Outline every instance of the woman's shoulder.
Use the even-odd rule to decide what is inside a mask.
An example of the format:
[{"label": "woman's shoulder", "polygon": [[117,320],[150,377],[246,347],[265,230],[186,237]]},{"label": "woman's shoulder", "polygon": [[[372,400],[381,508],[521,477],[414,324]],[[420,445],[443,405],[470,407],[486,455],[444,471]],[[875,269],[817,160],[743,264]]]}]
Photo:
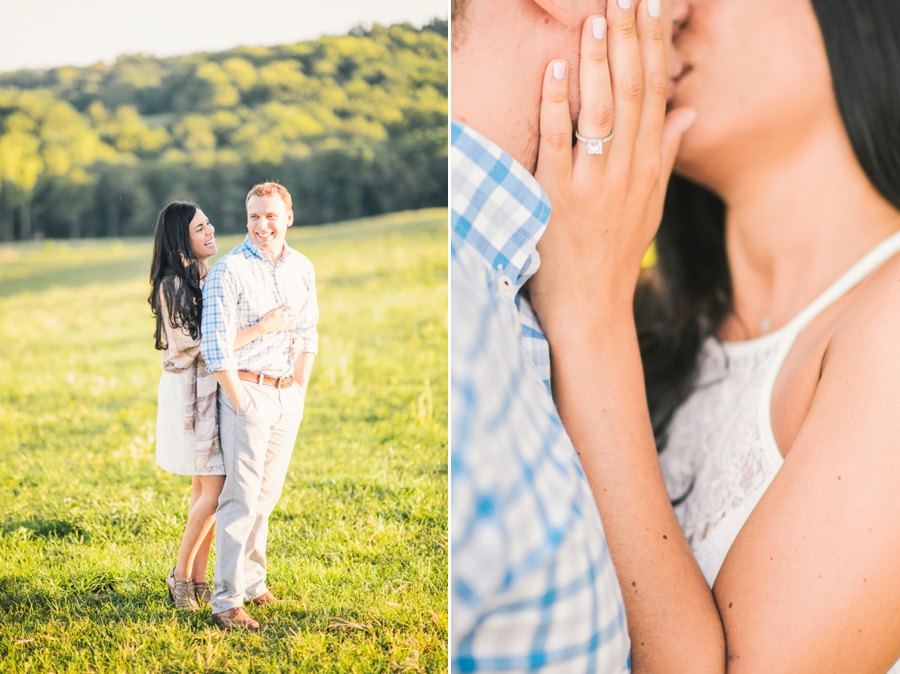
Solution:
[{"label": "woman's shoulder", "polygon": [[895,369],[900,375],[900,251],[885,262],[860,284],[855,295],[838,321],[823,364],[823,370],[830,365],[840,364],[847,367],[848,372],[855,373],[854,380],[861,380],[872,375],[870,368]]},{"label": "woman's shoulder", "polygon": [[[848,307],[845,317],[837,332],[852,335],[858,331],[877,330],[890,326],[900,326],[900,251],[887,260],[860,284],[858,293]],[[891,336],[900,341],[900,333],[895,333]]]}]

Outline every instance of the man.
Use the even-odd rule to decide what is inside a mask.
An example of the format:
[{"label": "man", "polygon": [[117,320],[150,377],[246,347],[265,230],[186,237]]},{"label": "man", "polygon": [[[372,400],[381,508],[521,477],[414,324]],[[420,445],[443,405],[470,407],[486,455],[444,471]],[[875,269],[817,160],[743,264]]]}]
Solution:
[{"label": "man", "polygon": [[[658,0],[617,0],[606,15],[604,3],[593,0],[453,0],[452,37],[451,218],[452,223],[451,494],[451,654],[453,671],[621,672],[630,670],[629,642],[622,596],[591,490],[550,396],[549,347],[522,287],[541,266],[537,246],[550,221],[551,203],[535,177],[542,130],[554,108],[592,141],[587,154],[597,154],[611,139],[611,115],[580,116],[582,98],[596,97],[604,81],[593,74],[606,66],[606,32],[635,37],[635,23],[653,26],[660,38],[671,27]],[[555,140],[571,158],[571,128]],[[612,89],[619,95],[624,78],[614,78]],[[608,56],[623,62],[622,52]],[[581,53],[590,57],[582,69]],[[599,167],[603,157],[590,158]]]},{"label": "man", "polygon": [[[277,601],[266,586],[266,546],[268,519],[280,495],[303,414],[305,395],[317,348],[318,312],[313,265],[305,256],[286,245],[285,233],[293,223],[292,198],[284,186],[269,182],[251,188],[246,200],[248,234],[244,241],[213,267],[204,286],[201,348],[207,367],[219,382],[218,407],[221,445],[225,462],[226,478],[216,513],[216,559],[212,605],[213,618],[226,630],[235,627],[259,630],[259,624],[248,615],[242,604],[264,605]],[[232,348],[236,331],[256,323],[264,314],[280,306],[293,314],[294,326],[291,331],[264,335],[236,352]],[[300,353],[295,363],[291,361],[291,343],[296,337]]]}]

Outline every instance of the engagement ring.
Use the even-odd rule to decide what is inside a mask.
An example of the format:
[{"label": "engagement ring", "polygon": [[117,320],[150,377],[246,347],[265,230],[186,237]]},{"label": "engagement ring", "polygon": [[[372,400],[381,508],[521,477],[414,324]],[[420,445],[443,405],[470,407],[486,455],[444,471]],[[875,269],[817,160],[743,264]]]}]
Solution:
[{"label": "engagement ring", "polygon": [[595,139],[581,136],[576,129],[575,134],[576,139],[587,144],[587,155],[604,155],[604,144],[609,142],[613,139],[613,135],[612,131],[607,137]]}]

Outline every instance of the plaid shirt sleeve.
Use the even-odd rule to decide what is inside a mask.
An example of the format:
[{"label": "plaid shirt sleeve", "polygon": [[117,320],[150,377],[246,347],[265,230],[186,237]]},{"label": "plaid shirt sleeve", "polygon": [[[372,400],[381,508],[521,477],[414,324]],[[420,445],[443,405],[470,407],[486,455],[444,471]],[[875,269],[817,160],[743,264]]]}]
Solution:
[{"label": "plaid shirt sleeve", "polygon": [[630,647],[621,592],[606,543],[599,514],[576,454],[541,379],[522,354],[520,322],[512,298],[502,292],[485,262],[455,236],[451,260],[451,351],[451,671],[456,672],[496,671],[616,674],[630,670]]},{"label": "plaid shirt sleeve", "polygon": [[526,292],[519,291],[540,266],[540,256],[536,247],[548,224],[552,212],[546,192],[528,171],[494,143],[454,119],[451,124],[451,221],[454,233],[483,257],[495,276],[503,282],[510,293],[518,292],[516,301],[519,312],[522,336],[521,345],[528,360],[540,374],[548,391],[550,387],[549,347],[538,320],[531,308]]},{"label": "plaid shirt sleeve", "polygon": [[297,322],[294,331],[294,337],[299,338],[300,351],[317,354],[318,340],[317,324],[319,317],[316,289],[315,273],[312,264],[307,261],[303,275],[308,291],[307,299],[299,311]]},{"label": "plaid shirt sleeve", "polygon": [[233,349],[237,331],[236,323],[237,295],[234,276],[229,271],[223,259],[210,270],[203,291],[203,307],[201,323],[201,340],[200,349],[209,372],[239,369]]}]

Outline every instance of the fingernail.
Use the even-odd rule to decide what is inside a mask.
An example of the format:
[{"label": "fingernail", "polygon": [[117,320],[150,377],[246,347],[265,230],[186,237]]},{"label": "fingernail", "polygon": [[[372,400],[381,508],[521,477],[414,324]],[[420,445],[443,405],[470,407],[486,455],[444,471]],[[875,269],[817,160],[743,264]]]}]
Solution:
[{"label": "fingernail", "polygon": [[650,16],[655,18],[659,18],[661,13],[661,0],[647,0],[647,6],[648,12]]},{"label": "fingernail", "polygon": [[604,39],[606,34],[607,21],[606,21],[605,17],[597,17],[592,19],[592,32],[595,39],[600,40]]},{"label": "fingernail", "polygon": [[553,75],[556,80],[561,80],[565,77],[566,69],[566,62],[562,61],[553,63]]},{"label": "fingernail", "polygon": [[632,0],[618,0],[618,4],[621,9],[626,10],[631,9],[632,5]]}]

